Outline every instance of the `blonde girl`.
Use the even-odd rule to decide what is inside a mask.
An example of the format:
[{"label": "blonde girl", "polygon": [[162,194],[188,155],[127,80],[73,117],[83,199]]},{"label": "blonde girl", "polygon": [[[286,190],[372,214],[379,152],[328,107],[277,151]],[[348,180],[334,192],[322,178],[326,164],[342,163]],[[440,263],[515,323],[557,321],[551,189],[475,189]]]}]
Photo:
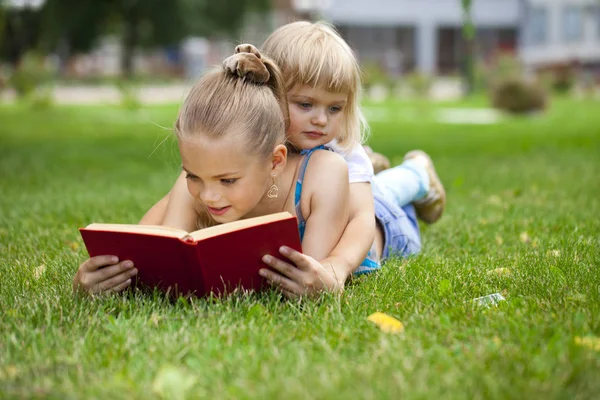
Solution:
[{"label": "blonde girl", "polygon": [[[418,252],[421,246],[416,215],[430,224],[440,218],[445,204],[445,193],[429,157],[424,152],[416,151],[408,153],[403,164],[374,177],[371,161],[361,144],[367,136],[367,128],[360,106],[361,84],[359,64],[352,50],[331,25],[323,22],[314,23],[299,21],[282,26],[270,35],[260,49],[281,67],[286,86],[290,117],[288,140],[299,149],[308,149],[325,146],[343,156],[348,163],[350,188],[350,212],[348,225],[334,251],[345,256],[333,260],[340,275],[370,272],[379,268],[381,260],[393,253],[405,256]],[[250,45],[240,45],[235,51],[256,51]],[[273,258],[268,264],[274,268],[285,265]],[[377,238],[373,242],[373,227]],[[283,279],[273,275],[271,279]]]}]

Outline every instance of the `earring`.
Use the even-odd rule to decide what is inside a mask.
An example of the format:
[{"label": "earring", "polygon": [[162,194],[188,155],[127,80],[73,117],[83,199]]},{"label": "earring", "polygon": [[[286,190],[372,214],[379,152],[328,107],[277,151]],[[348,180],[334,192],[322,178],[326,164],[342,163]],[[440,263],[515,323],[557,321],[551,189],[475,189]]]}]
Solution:
[{"label": "earring", "polygon": [[275,183],[275,175],[272,175],[272,182],[273,182],[269,189],[269,190],[267,193],[267,197],[272,198],[277,198],[279,189],[277,185]]}]

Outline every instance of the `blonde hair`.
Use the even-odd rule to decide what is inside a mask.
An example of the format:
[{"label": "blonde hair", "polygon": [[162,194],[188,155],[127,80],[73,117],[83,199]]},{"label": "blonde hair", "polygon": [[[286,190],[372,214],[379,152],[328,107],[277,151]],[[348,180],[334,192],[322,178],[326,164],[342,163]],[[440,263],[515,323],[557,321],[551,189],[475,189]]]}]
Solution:
[{"label": "blonde hair", "polygon": [[313,23],[305,21],[299,21],[281,26],[270,35],[263,44],[261,51],[273,59],[281,69],[285,82],[286,90],[290,90],[296,85],[302,85],[321,86],[329,91],[338,92],[349,92],[348,101],[344,111],[345,120],[342,129],[337,138],[337,142],[344,151],[358,143],[363,143],[368,135],[368,126],[360,108],[360,100],[362,92],[360,68],[356,56],[350,47],[339,34],[332,25],[322,22]]},{"label": "blonde hair", "polygon": [[[253,53],[243,52],[232,56],[225,60],[222,67],[216,67],[202,76],[198,82],[194,85],[181,106],[175,125],[176,136],[181,140],[201,136],[212,139],[221,138],[233,132],[239,132],[246,141],[248,151],[259,156],[267,157],[278,143],[285,143],[287,125],[289,120],[285,86],[280,71],[273,61],[262,56],[257,51]],[[204,210],[200,210],[196,224],[199,229],[215,225],[216,221]]]},{"label": "blonde hair", "polygon": [[[240,53],[226,59],[222,67],[216,67],[207,73],[194,85],[181,106],[175,125],[176,135],[181,139],[201,135],[211,138],[220,138],[235,130],[245,134],[249,151],[256,152],[266,156],[272,151],[276,144],[285,142],[285,133],[289,119],[285,88],[280,70],[273,61],[258,54]],[[231,70],[226,63],[230,61],[248,67]],[[262,74],[255,73],[260,69]]]}]

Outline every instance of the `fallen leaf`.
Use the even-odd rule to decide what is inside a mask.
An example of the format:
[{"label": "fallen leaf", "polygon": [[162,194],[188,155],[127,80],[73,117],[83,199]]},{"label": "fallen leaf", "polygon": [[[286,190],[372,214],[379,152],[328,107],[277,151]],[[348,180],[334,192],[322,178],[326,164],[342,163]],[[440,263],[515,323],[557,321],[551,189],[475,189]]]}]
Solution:
[{"label": "fallen leaf", "polygon": [[503,244],[503,240],[500,236],[497,236],[496,235],[495,240],[497,244],[497,245],[501,245]]},{"label": "fallen leaf", "polygon": [[39,279],[43,274],[46,268],[47,267],[43,264],[39,266],[33,271],[33,274],[35,279]]},{"label": "fallen leaf", "polygon": [[488,275],[492,275],[494,274],[500,276],[510,276],[511,274],[511,270],[508,268],[497,268],[487,272]]},{"label": "fallen leaf", "polygon": [[522,232],[520,235],[520,241],[524,243],[529,243],[531,240],[527,232]]},{"label": "fallen leaf", "polygon": [[79,249],[80,245],[78,242],[67,242],[68,246],[72,249],[70,250],[77,251]]},{"label": "fallen leaf", "polygon": [[391,333],[401,333],[404,329],[402,322],[395,318],[384,313],[376,312],[372,314],[366,319],[376,324],[382,332]]},{"label": "fallen leaf", "polygon": [[598,337],[592,336],[582,337],[576,336],[574,339],[575,344],[584,347],[597,351],[600,351],[600,338]]},{"label": "fallen leaf", "polygon": [[15,378],[18,372],[16,366],[12,365],[8,365],[4,370],[6,377],[11,380]]},{"label": "fallen leaf", "polygon": [[495,205],[501,205],[502,203],[502,201],[500,197],[496,195],[491,195],[493,196],[488,197],[487,202],[488,204]]},{"label": "fallen leaf", "polygon": [[171,366],[167,366],[160,369],[153,382],[152,387],[153,392],[163,398],[170,399],[184,399],[189,391],[196,382],[196,378],[191,374],[181,369]]},{"label": "fallen leaf", "polygon": [[158,324],[160,320],[160,316],[156,313],[152,313],[151,317],[150,315],[150,321],[155,325],[153,326],[158,326]]}]

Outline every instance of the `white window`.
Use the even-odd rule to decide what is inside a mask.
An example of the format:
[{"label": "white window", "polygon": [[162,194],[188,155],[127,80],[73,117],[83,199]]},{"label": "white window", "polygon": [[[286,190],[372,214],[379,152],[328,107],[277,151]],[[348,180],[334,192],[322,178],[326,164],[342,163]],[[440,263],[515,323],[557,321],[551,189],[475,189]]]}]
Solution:
[{"label": "white window", "polygon": [[600,40],[600,5],[597,5],[595,14],[596,16],[596,21],[597,35]]},{"label": "white window", "polygon": [[528,21],[526,25],[526,41],[528,44],[535,45],[544,44],[547,40],[548,12],[545,7],[537,6],[539,7],[532,7],[529,11]]},{"label": "white window", "polygon": [[566,6],[563,10],[562,20],[562,24],[563,38],[565,42],[572,42],[581,41],[583,38],[583,13],[581,7],[571,6]]}]

